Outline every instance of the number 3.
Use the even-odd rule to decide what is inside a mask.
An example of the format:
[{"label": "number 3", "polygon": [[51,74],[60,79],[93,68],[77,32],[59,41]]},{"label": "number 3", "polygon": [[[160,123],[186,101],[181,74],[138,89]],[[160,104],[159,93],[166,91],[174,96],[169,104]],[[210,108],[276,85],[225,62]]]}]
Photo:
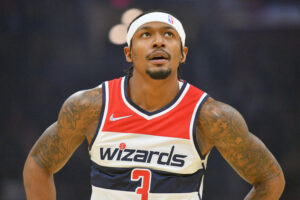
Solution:
[{"label": "number 3", "polygon": [[147,169],[133,169],[131,173],[131,180],[133,181],[137,181],[142,178],[141,185],[141,187],[137,187],[135,192],[138,194],[141,194],[141,200],[148,200],[148,195],[150,190],[151,176],[151,171]]}]

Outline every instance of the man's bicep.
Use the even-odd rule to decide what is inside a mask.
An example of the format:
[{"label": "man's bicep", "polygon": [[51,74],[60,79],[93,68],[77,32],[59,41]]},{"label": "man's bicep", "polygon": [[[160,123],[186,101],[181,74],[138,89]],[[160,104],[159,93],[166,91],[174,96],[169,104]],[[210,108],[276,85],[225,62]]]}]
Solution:
[{"label": "man's bicep", "polygon": [[215,146],[222,155],[241,177],[243,177],[248,183],[254,184],[279,175],[281,173],[281,169],[276,160],[263,143],[255,136],[249,132],[245,121],[239,112],[230,106],[212,99],[209,99],[207,103],[204,105],[203,110],[200,114],[200,119],[199,126],[206,138],[208,138],[211,144]]},{"label": "man's bicep", "polygon": [[234,168],[236,172],[248,182],[252,184],[258,183],[274,177],[279,175],[281,171],[280,167],[276,160],[261,140],[251,133],[248,130],[246,123],[240,113],[233,108],[230,108],[227,118],[223,119],[224,124],[228,127],[224,130],[223,135],[219,140],[216,140],[216,147],[229,164]]},{"label": "man's bicep", "polygon": [[[81,142],[78,142],[73,144],[69,143],[71,138],[59,132],[57,122],[56,122],[49,126],[40,137],[32,149],[30,155],[39,166],[46,169],[51,173],[55,173],[64,165],[76,148]],[[74,137],[72,140],[74,141]]]},{"label": "man's bicep", "polygon": [[[38,165],[46,169],[52,173],[57,172],[61,168],[62,168],[76,149],[84,140],[92,137],[92,133],[96,131],[97,124],[99,117],[99,110],[101,107],[101,92],[98,88],[90,90],[80,91],[70,96],[64,103],[60,111],[57,122],[51,125],[41,136],[34,146],[30,154]],[[90,134],[90,137],[86,136]]]}]

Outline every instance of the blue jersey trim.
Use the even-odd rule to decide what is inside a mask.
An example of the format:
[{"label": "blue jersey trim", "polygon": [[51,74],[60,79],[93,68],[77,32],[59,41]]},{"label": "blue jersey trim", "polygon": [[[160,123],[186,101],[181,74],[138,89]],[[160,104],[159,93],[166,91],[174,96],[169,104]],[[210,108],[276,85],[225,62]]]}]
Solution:
[{"label": "blue jersey trim", "polygon": [[[178,174],[156,170],[147,169],[151,171],[151,180],[150,193],[184,193],[199,192],[199,184],[205,172],[205,169],[200,169],[192,174]],[[141,187],[141,180],[137,181],[131,181],[131,173],[134,168],[120,168],[104,167],[92,162],[91,167],[91,185],[102,188],[115,190],[126,191],[135,191],[137,187]]]},{"label": "blue jersey trim", "polygon": [[128,90],[127,90],[129,78],[130,77],[126,76],[125,75],[124,88],[122,88],[124,91],[125,97],[128,103],[130,104],[139,111],[148,116],[151,116],[161,112],[168,109],[170,107],[177,101],[183,92],[186,87],[187,83],[185,80],[184,82],[178,93],[174,99],[168,104],[162,108],[156,111],[150,112],[147,111],[135,104],[129,97],[127,93]]},{"label": "blue jersey trim", "polygon": [[209,95],[206,95],[203,99],[199,106],[198,106],[195,117],[194,116],[193,133],[193,138],[194,144],[199,155],[202,160],[206,159],[205,158],[205,157],[201,152],[200,148],[197,142],[196,133],[197,123],[200,111],[203,105],[209,97]]},{"label": "blue jersey trim", "polygon": [[99,130],[101,126],[102,123],[105,123],[101,121],[103,121],[103,117],[106,104],[106,90],[105,83],[106,82],[102,83],[102,103],[100,115],[98,125],[95,133],[91,142],[89,146],[89,149],[90,151],[95,140],[96,139],[99,132]]}]

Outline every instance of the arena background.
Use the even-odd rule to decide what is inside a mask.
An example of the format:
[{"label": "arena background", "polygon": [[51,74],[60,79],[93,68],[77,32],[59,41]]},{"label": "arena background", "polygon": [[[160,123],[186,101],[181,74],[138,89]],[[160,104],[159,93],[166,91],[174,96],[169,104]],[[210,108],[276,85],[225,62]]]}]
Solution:
[{"label": "arena background", "polygon": [[[108,38],[108,33],[113,26],[120,23],[121,16],[127,9],[136,8],[143,10],[156,9],[167,10],[179,17],[182,21],[187,33],[186,45],[190,48],[186,64],[181,67],[183,78],[206,91],[214,98],[227,103],[238,109],[245,118],[251,131],[261,138],[278,160],[282,167],[286,177],[286,187],[282,200],[300,200],[300,97],[299,91],[300,79],[300,5],[298,0],[225,0],[95,0],[34,0],[30,1],[14,0],[1,0],[0,5],[0,74],[1,86],[0,157],[0,200],[25,200],[22,179],[23,164],[30,149],[46,127],[55,121],[60,108],[65,99],[76,91],[97,86],[103,81],[124,75],[123,70],[129,66],[123,55],[123,45],[112,44]],[[204,200],[238,200],[243,198],[250,189],[249,185],[239,177],[214,149],[210,155],[204,189]],[[58,200],[89,199],[90,194],[89,173],[89,157],[85,141],[64,168],[55,176]]]}]

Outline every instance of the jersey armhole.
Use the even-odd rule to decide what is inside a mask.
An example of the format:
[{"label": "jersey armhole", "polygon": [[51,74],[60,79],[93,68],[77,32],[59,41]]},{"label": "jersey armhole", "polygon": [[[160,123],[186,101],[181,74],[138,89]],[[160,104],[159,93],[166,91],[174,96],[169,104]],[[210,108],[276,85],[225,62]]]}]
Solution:
[{"label": "jersey armhole", "polygon": [[209,154],[205,155],[202,154],[199,146],[197,142],[196,134],[197,130],[196,132],[197,123],[199,116],[200,111],[203,105],[210,96],[206,93],[204,93],[201,97],[199,101],[196,106],[196,110],[197,108],[194,118],[193,125],[192,134],[194,145],[202,161],[205,161],[207,158]]},{"label": "jersey armhole", "polygon": [[100,115],[96,131],[90,144],[88,149],[91,150],[95,140],[97,137],[101,126],[104,122],[104,115],[106,104],[107,104],[106,99],[107,99],[106,96],[108,95],[106,91],[106,87],[105,83],[107,82],[104,82],[97,87],[102,88],[102,105],[100,113]]}]

